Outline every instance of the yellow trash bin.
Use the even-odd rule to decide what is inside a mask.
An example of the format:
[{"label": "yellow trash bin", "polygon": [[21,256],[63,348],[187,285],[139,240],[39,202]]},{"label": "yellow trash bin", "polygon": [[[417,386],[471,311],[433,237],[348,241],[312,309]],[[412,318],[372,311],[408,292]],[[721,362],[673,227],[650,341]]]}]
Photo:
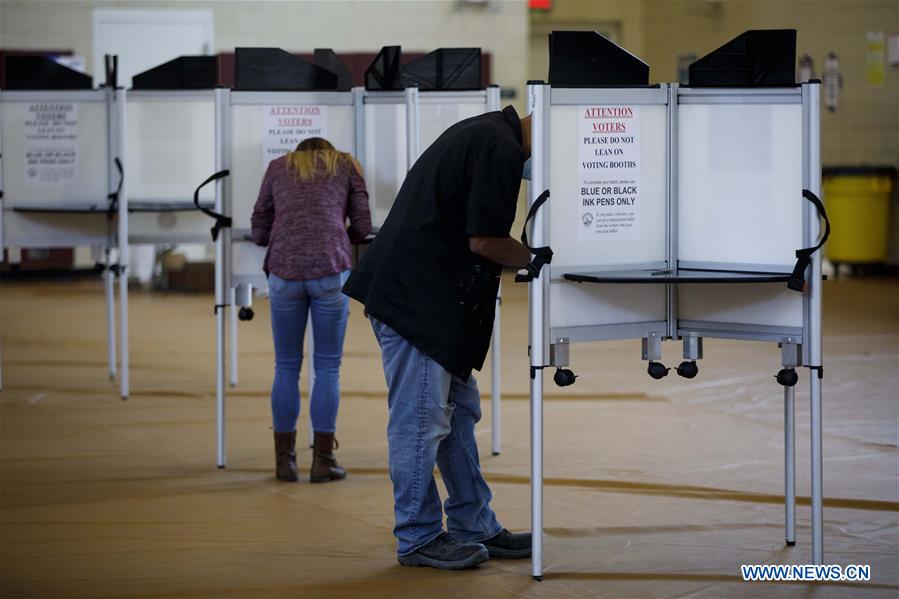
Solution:
[{"label": "yellow trash bin", "polygon": [[886,260],[889,223],[889,206],[892,190],[896,177],[896,169],[892,167],[830,167],[823,170],[824,203],[832,226],[832,231],[824,252],[833,263],[867,264],[882,263]]}]

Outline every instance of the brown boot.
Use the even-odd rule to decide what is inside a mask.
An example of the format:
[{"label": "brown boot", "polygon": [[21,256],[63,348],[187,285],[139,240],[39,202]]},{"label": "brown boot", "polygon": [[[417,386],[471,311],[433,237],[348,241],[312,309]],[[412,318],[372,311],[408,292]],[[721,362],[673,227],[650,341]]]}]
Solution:
[{"label": "brown boot", "polygon": [[274,436],[276,460],[276,475],[277,479],[284,481],[294,482],[298,480],[298,469],[296,461],[296,453],[295,449],[296,431],[288,433],[281,433],[275,432]]},{"label": "brown boot", "polygon": [[310,481],[314,483],[331,481],[344,479],[346,476],[346,471],[338,465],[332,451],[340,446],[332,433],[326,433],[314,432],[313,457],[313,461],[310,473]]}]

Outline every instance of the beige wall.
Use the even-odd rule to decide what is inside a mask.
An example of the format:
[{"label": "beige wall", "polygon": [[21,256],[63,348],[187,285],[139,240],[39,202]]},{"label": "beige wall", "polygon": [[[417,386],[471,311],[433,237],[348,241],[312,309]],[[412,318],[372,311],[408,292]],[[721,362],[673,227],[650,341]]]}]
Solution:
[{"label": "beige wall", "polygon": [[87,59],[87,70],[93,74],[92,10],[96,8],[161,9],[212,9],[214,18],[214,43],[216,51],[231,51],[236,46],[273,46],[295,51],[309,51],[316,47],[330,47],[338,51],[376,50],[385,45],[401,45],[408,51],[424,51],[443,46],[477,46],[492,54],[494,80],[502,86],[518,88],[520,101],[526,79],[528,15],[523,1],[494,1],[485,6],[463,6],[454,0],[404,1],[185,1],[22,0],[0,0],[0,48],[70,48]]},{"label": "beige wall", "polygon": [[[748,28],[793,28],[798,30],[797,55],[808,54],[814,59],[816,74],[820,78],[825,56],[832,50],[840,59],[843,81],[841,106],[834,114],[822,109],[822,157],[824,164],[898,164],[899,158],[899,70],[887,66],[885,85],[880,89],[867,87],[865,73],[865,53],[866,31],[881,31],[888,34],[899,31],[899,4],[896,0],[782,1],[755,0],[751,1],[736,0],[717,3],[653,0],[644,2],[644,29],[643,56],[654,68],[655,77],[662,81],[677,80],[675,54],[682,52],[695,52],[700,57]],[[699,4],[705,4],[705,10],[697,10]]]},{"label": "beige wall", "polygon": [[[532,24],[543,29],[564,28],[580,23],[586,28],[593,23],[605,23],[620,31],[619,43],[649,63],[651,81],[662,82],[677,81],[677,54],[686,53],[704,55],[749,28],[794,28],[798,30],[798,56],[807,53],[814,58],[816,73],[820,78],[825,56],[832,50],[840,58],[844,83],[840,109],[834,113],[822,112],[822,157],[825,164],[899,164],[899,70],[887,66],[885,85],[881,88],[868,88],[865,76],[865,37],[867,31],[899,32],[899,2],[892,0],[637,0],[627,2],[596,2],[577,0],[558,0],[550,12],[532,14]],[[531,78],[546,78],[545,63],[535,59],[529,72]],[[530,53],[546,55],[546,40],[533,37]]]}]

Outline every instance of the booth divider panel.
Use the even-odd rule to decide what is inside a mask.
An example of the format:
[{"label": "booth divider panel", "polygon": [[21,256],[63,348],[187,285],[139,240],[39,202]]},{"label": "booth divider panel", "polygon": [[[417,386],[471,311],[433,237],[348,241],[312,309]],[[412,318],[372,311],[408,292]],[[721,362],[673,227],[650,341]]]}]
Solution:
[{"label": "booth divider panel", "polygon": [[803,327],[803,295],[788,289],[785,283],[738,284],[737,285],[701,284],[678,285],[678,316],[680,320],[749,325],[760,327]]},{"label": "booth divider panel", "polygon": [[67,248],[80,245],[89,245],[107,242],[108,237],[107,222],[105,217],[90,213],[33,213],[4,210],[3,219],[3,247],[34,248]]},{"label": "booth divider panel", "polygon": [[398,104],[388,103],[372,103],[364,105],[365,115],[365,152],[363,161],[366,185],[369,195],[372,223],[375,228],[382,226],[392,206],[407,173],[406,114],[406,105],[402,101]]},{"label": "booth divider panel", "polygon": [[567,281],[553,281],[550,285],[550,313],[549,318],[550,328],[565,327],[586,327],[666,321],[666,285],[606,284],[579,283]]},{"label": "booth divider panel", "polygon": [[422,152],[426,149],[447,129],[459,121],[482,114],[486,112],[486,100],[481,103],[453,103],[449,101],[445,103],[422,102],[419,107],[420,123],[420,148]]},{"label": "booth divider panel", "polygon": [[[175,97],[137,98],[128,100],[128,184],[129,200],[133,202],[192,202],[194,189],[214,171],[215,143],[215,109],[214,96],[210,93],[208,98],[179,99]],[[207,203],[214,202],[214,185],[207,185],[200,191],[200,200]]]},{"label": "booth divider panel", "polygon": [[[582,270],[586,267],[601,270],[603,265],[633,265],[665,263],[667,256],[666,196],[667,176],[667,105],[606,105],[597,103],[588,105],[555,105],[551,107],[549,151],[544,153],[550,163],[550,244],[553,250],[553,271]],[[621,119],[588,116],[588,109],[628,109],[633,114]],[[592,132],[593,125],[601,127],[612,122],[629,129],[623,132]],[[622,163],[632,167],[623,169],[608,168]],[[603,163],[603,168],[589,168],[589,163]],[[588,136],[598,143],[585,143]],[[616,170],[621,176],[611,176]],[[595,110],[589,114],[602,114]]]},{"label": "booth divider panel", "polygon": [[803,245],[802,148],[802,104],[683,104],[678,107],[679,261],[725,263],[744,266],[745,270],[765,270],[765,265],[783,265],[783,270],[791,270],[795,260],[795,250]]},{"label": "booth divider panel", "polygon": [[230,284],[233,285],[250,283],[256,288],[264,292],[268,289],[266,277],[262,267],[267,248],[257,246],[249,241],[238,240],[239,242],[232,244],[231,253],[231,260],[232,268]]},{"label": "booth divider panel", "polygon": [[177,211],[143,212],[134,212],[129,215],[129,238],[132,243],[211,243],[210,229],[213,222],[207,215],[195,210],[179,210]]},{"label": "booth divider panel", "polygon": [[[63,209],[89,205],[101,210],[106,208],[109,189],[108,126],[106,101],[97,101],[97,94],[106,92],[78,94],[91,100],[76,100],[76,95],[59,92],[29,92],[23,101],[17,100],[15,92],[3,92],[2,128],[4,203],[6,208],[51,207]],[[33,156],[38,151],[48,158],[42,162]],[[32,154],[31,163],[27,157],[28,152]]]}]

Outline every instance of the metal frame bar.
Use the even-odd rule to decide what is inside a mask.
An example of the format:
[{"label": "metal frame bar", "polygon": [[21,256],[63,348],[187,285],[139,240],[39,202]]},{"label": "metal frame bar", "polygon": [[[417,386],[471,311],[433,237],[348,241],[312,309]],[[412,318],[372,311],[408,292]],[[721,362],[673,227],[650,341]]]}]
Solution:
[{"label": "metal frame bar", "polygon": [[214,101],[215,93],[215,89],[181,90],[153,90],[131,89],[127,91],[127,100],[130,102],[135,100],[158,101],[210,100]]},{"label": "metal frame bar", "polygon": [[[808,287],[806,293],[808,312],[805,329],[807,338],[803,348],[809,354],[805,363],[809,367],[810,387],[811,498],[812,542],[813,564],[823,564],[823,522],[822,379],[823,375],[821,327],[823,304],[821,274],[821,250],[813,254],[809,270]],[[804,188],[821,197],[820,114],[820,83],[807,83],[802,85],[803,113],[805,135],[803,142],[805,171],[803,175]],[[818,214],[806,205],[809,243],[820,235],[820,224]]]},{"label": "metal frame bar", "polygon": [[409,87],[404,90],[406,125],[406,144],[407,172],[411,169],[420,155],[420,125],[419,102],[419,91],[417,87]]},{"label": "metal frame bar", "polygon": [[[111,230],[105,242],[104,253],[104,267],[103,276],[105,292],[106,310],[107,350],[108,373],[110,382],[115,381],[117,374],[116,327],[115,293],[116,271],[111,260],[112,244]],[[107,104],[107,174],[108,188],[110,192],[115,191],[117,184],[114,163],[116,138],[113,124],[115,120],[111,98],[113,91],[106,88]]]},{"label": "metal frame bar", "polygon": [[[491,346],[491,451],[493,456],[500,455],[502,444],[502,424],[501,401],[502,370],[501,323],[502,297],[502,285],[500,284],[496,300]],[[484,99],[486,112],[500,111],[501,97],[499,85],[491,85],[485,91]]]},{"label": "metal frame bar", "polygon": [[799,86],[792,88],[701,88],[679,87],[678,104],[797,104],[802,103],[802,95]]},{"label": "metal frame bar", "polygon": [[551,105],[609,104],[623,103],[641,105],[663,105],[669,103],[669,93],[667,84],[662,84],[656,87],[648,88],[550,88]]},{"label": "metal frame bar", "polygon": [[353,99],[350,93],[343,91],[309,91],[299,92],[277,91],[231,91],[230,106],[245,105],[292,104],[319,104],[333,106],[349,106],[353,104]]},{"label": "metal frame bar", "polygon": [[695,333],[704,337],[756,341],[770,341],[777,342],[784,337],[796,337],[801,338],[803,331],[802,327],[786,327],[706,321],[688,320],[679,320],[677,334],[681,336],[686,333]]},{"label": "metal frame bar", "polygon": [[106,87],[102,89],[80,90],[3,90],[3,102],[7,104],[14,103],[22,103],[52,101],[64,101],[78,103],[85,103],[90,102],[103,103],[107,102],[107,94]]},{"label": "metal frame bar", "polygon": [[[679,84],[668,85],[667,128],[667,147],[668,159],[666,163],[666,172],[667,254],[667,266],[670,270],[678,266],[679,247],[679,179],[678,175],[679,161],[679,141],[678,98]],[[678,317],[679,285],[669,283],[666,287],[666,317],[667,323],[666,336],[671,339],[678,337]]]},{"label": "metal frame bar", "polygon": [[[226,401],[225,376],[225,307],[231,267],[230,262],[230,253],[231,233],[230,228],[224,227],[215,242],[215,293],[216,379],[217,467],[221,469],[226,467],[226,419],[225,415]],[[230,167],[231,157],[230,145],[231,113],[231,91],[224,88],[217,88],[215,92],[215,167],[216,172]],[[215,211],[221,214],[230,215],[231,204],[230,200],[231,190],[230,181],[226,184],[224,178],[214,182],[215,198]]]},{"label": "metal frame bar", "polygon": [[238,309],[236,299],[237,286],[230,287],[230,303],[228,310],[230,329],[229,347],[230,353],[229,382],[232,389],[238,385],[239,358],[238,345]]},{"label": "metal frame bar", "polygon": [[459,91],[420,91],[419,100],[421,104],[444,104],[450,102],[457,104],[478,104],[480,105],[489,104],[490,100],[490,88],[483,90]]},{"label": "metal frame bar", "polygon": [[406,101],[405,90],[375,91],[366,90],[363,88],[364,95],[363,104],[402,104]]},{"label": "metal frame bar", "polygon": [[115,114],[116,143],[115,150],[109,149],[113,157],[117,154],[123,165],[123,185],[118,197],[118,227],[119,299],[120,367],[119,371],[120,383],[120,395],[123,400],[128,398],[130,392],[128,282],[129,254],[128,189],[127,166],[125,159],[127,147],[127,111],[125,90],[121,88],[114,91],[113,98],[116,107]]},{"label": "metal frame bar", "polygon": [[[532,548],[531,573],[535,579],[541,580],[543,576],[543,368],[547,362],[547,320],[544,308],[548,305],[547,295],[549,276],[539,276],[528,284],[529,308],[530,402],[531,464],[531,514]],[[529,208],[541,193],[549,186],[549,163],[545,145],[548,139],[550,114],[550,89],[548,85],[538,84],[528,84],[528,96],[531,112],[532,179],[528,189],[528,202]],[[545,211],[541,210],[535,214],[532,237],[534,246],[541,246],[545,244],[548,221]]]},{"label": "metal frame bar", "polygon": [[622,323],[599,325],[569,326],[550,327],[549,331],[550,339],[568,338],[570,343],[575,343],[629,339],[640,339],[652,333],[663,336],[667,328],[667,321],[663,320],[630,323]]}]

